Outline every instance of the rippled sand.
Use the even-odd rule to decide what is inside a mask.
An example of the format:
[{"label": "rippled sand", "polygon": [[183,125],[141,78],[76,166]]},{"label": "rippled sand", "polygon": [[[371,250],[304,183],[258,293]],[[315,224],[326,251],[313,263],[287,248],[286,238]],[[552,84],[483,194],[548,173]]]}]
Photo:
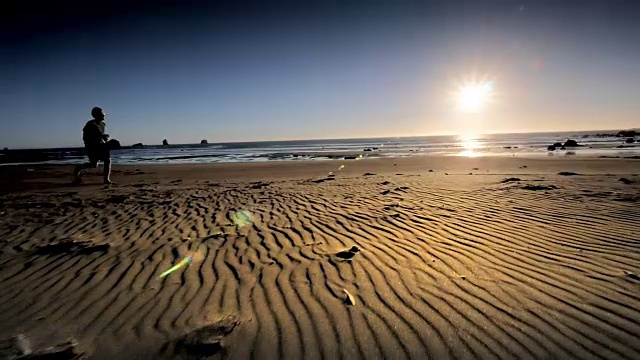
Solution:
[{"label": "rippled sand", "polygon": [[[23,190],[2,195],[0,234],[0,334],[3,339],[23,333],[35,348],[73,336],[83,350],[97,358],[165,358],[198,356],[196,349],[180,349],[179,337],[222,320],[235,319],[227,334],[218,334],[219,346],[205,351],[230,358],[288,359],[383,358],[578,358],[640,359],[640,161],[615,159],[583,160],[546,160],[441,158],[318,163],[209,166],[139,166],[122,169],[112,177],[121,184],[107,189],[98,184],[100,176],[89,176],[84,186],[66,186],[68,167],[41,167],[29,172],[14,171],[12,181]],[[360,249],[349,261],[335,254],[354,246]],[[188,257],[192,260],[165,277],[159,275]],[[572,176],[557,175],[562,170],[581,174]],[[346,304],[346,289],[356,304]]]}]

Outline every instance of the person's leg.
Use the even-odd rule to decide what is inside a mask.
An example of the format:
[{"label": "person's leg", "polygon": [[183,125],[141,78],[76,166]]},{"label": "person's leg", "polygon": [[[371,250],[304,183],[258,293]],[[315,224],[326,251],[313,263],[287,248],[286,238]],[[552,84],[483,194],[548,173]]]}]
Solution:
[{"label": "person's leg", "polygon": [[76,166],[75,171],[74,169],[75,182],[77,183],[81,182],[81,180],[80,176],[82,172],[83,171],[87,169],[94,168],[98,166],[97,162],[93,162],[91,161],[87,163],[86,163]]},{"label": "person's leg", "polygon": [[105,184],[112,184],[111,179],[110,181],[111,165],[111,160],[110,158],[106,158],[104,161],[103,168],[103,180]]}]

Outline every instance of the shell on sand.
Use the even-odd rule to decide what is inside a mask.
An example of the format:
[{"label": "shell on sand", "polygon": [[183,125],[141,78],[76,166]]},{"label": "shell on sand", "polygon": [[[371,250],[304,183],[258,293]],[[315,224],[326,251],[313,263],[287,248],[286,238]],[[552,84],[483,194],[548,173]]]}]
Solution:
[{"label": "shell on sand", "polygon": [[355,300],[353,296],[345,289],[343,289],[343,290],[346,295],[344,300],[346,304],[351,305],[355,305]]}]

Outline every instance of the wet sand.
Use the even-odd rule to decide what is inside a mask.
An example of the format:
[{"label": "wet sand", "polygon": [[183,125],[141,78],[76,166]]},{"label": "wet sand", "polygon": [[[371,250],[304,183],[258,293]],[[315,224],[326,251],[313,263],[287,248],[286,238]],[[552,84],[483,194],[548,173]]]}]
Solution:
[{"label": "wet sand", "polygon": [[[17,166],[0,168],[0,289],[0,340],[21,334],[35,351],[74,337],[79,351],[96,358],[199,358],[205,355],[234,358],[350,358],[577,358],[640,359],[640,161],[631,159],[554,159],[425,157],[421,158],[349,160],[315,162],[206,165],[114,166],[116,186],[103,187],[99,169],[85,177],[85,185],[70,186],[72,166]],[[163,272],[181,262],[187,264],[161,278]]]}]

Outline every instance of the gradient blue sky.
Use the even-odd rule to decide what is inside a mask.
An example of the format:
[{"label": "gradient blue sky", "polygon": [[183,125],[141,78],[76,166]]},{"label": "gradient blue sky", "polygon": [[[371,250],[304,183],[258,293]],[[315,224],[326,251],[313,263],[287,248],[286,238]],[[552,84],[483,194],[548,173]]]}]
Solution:
[{"label": "gradient blue sky", "polygon": [[[0,148],[81,146],[81,130],[93,106],[102,106],[107,113],[107,131],[123,143],[159,144],[165,137],[172,143],[193,143],[205,138],[210,142],[394,136],[632,128],[640,125],[640,6],[633,1],[453,1],[364,1],[214,2],[182,1],[180,8],[170,1],[140,2],[134,7],[118,0],[99,10],[64,0],[59,7],[28,7],[12,0],[13,11],[3,16],[1,59]],[[459,82],[472,77],[492,79],[496,90],[494,101],[478,114],[459,113],[451,97]]]}]

